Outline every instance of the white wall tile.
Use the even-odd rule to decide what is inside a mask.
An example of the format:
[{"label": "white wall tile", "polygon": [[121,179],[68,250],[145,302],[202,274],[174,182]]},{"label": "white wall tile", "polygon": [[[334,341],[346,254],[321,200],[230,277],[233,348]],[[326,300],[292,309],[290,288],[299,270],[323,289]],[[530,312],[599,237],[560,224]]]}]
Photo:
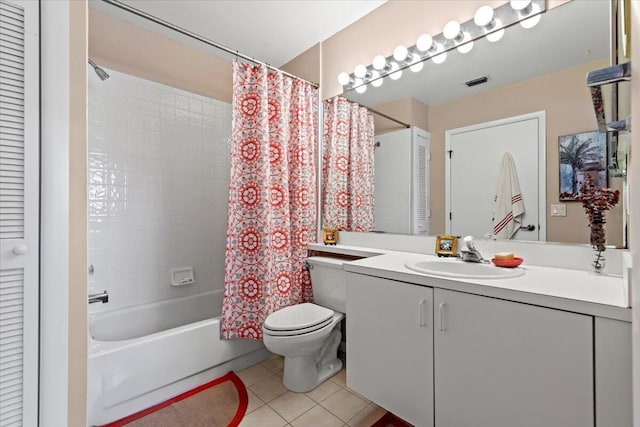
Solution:
[{"label": "white wall tile", "polygon": [[[111,301],[107,304],[91,304],[90,311],[103,311],[223,288],[227,205],[229,178],[229,147],[232,105],[110,70],[111,79],[89,88],[89,262],[94,264],[95,272],[90,278],[89,288],[93,291],[108,290]],[[184,287],[170,287],[170,268],[194,266],[196,284]]]}]

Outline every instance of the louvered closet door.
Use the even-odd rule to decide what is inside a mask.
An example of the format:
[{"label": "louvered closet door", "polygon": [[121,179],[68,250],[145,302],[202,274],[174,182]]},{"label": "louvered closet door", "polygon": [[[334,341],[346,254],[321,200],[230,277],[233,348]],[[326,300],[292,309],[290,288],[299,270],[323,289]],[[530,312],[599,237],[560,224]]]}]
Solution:
[{"label": "louvered closet door", "polygon": [[39,183],[39,96],[38,1],[0,0],[0,427],[36,426],[38,418],[37,394],[38,390],[38,219]]}]

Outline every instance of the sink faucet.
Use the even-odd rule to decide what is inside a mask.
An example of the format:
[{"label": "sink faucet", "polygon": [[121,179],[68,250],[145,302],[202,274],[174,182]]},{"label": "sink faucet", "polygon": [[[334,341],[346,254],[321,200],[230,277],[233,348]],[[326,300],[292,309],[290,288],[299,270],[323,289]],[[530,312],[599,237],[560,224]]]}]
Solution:
[{"label": "sink faucet", "polygon": [[475,248],[475,244],[473,236],[467,236],[462,240],[465,246],[460,249],[461,255],[461,260],[469,262],[485,263],[489,262],[483,258],[479,251]]}]

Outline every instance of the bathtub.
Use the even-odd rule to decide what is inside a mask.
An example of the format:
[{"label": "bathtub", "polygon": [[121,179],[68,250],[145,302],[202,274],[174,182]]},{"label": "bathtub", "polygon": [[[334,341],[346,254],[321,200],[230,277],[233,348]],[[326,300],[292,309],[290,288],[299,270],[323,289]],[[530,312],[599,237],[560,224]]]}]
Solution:
[{"label": "bathtub", "polygon": [[100,425],[114,421],[182,393],[196,386],[221,376],[230,370],[238,371],[267,358],[270,354],[260,341],[248,340],[226,341],[219,338],[219,314],[221,310],[223,291],[219,290],[196,295],[89,315],[88,394],[88,425]]}]

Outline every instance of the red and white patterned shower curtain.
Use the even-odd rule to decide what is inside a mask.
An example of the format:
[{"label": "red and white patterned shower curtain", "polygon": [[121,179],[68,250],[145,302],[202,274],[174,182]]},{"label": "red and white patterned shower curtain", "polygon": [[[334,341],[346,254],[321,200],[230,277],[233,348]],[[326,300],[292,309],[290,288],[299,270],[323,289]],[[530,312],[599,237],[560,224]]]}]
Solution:
[{"label": "red and white patterned shower curtain", "polygon": [[317,140],[317,113],[318,91],[309,84],[270,71],[264,66],[237,63],[233,64],[233,79],[231,172],[225,264],[225,289],[221,323],[221,336],[226,339],[245,338],[262,339],[262,325],[269,314],[283,307],[309,301],[313,298],[309,276],[303,264],[309,242],[315,241],[316,223],[316,184],[314,159]]},{"label": "red and white patterned shower curtain", "polygon": [[372,231],[374,227],[374,124],[373,115],[367,109],[340,97],[335,97],[324,101],[324,120],[323,143],[322,224],[323,228],[336,228],[349,231]]}]

